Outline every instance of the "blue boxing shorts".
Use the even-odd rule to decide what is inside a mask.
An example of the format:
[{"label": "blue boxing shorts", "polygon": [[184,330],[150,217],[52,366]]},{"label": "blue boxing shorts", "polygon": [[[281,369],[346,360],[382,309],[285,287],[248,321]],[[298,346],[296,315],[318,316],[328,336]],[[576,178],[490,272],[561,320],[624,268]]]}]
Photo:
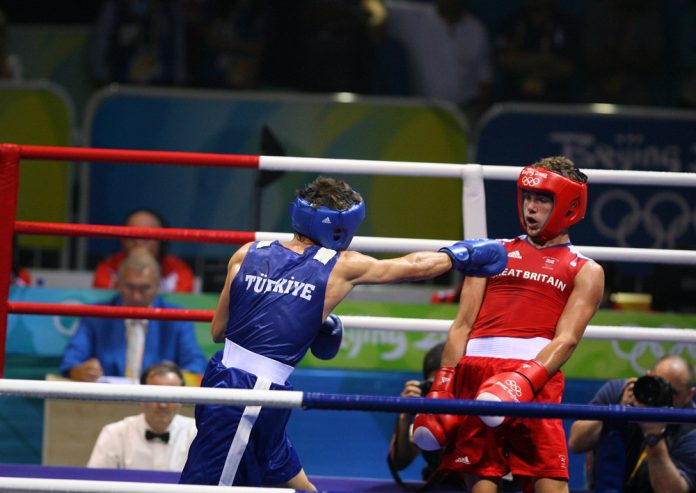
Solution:
[{"label": "blue boxing shorts", "polygon": [[[241,407],[213,405],[196,405],[195,415],[198,432],[190,447],[187,461],[180,477],[180,483],[191,484],[238,486],[269,486],[281,484],[295,477],[302,469],[296,452],[285,432],[291,410],[256,406]],[[268,390],[293,390],[282,371],[288,368],[287,375],[292,371],[290,367],[256,354],[227,341],[225,349],[218,352],[211,358],[200,386],[212,388],[234,388]]]}]

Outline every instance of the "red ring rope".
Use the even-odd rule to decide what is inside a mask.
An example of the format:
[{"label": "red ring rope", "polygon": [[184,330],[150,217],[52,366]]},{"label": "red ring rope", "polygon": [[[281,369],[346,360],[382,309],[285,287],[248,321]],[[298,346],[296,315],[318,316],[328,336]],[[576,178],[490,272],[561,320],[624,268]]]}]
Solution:
[{"label": "red ring rope", "polygon": [[16,233],[77,236],[145,238],[240,244],[255,240],[255,232],[174,229],[134,228],[119,226],[25,222],[16,222],[17,197],[19,184],[19,165],[21,159],[157,164],[218,167],[259,168],[260,155],[235,155],[204,153],[107,149],[22,145],[5,143],[0,146],[0,378],[4,368],[8,313],[54,314],[65,315],[87,315],[118,318],[148,318],[210,321],[213,312],[201,310],[170,310],[146,308],[116,307],[30,303],[13,303],[8,301],[11,272],[12,236]]},{"label": "red ring rope", "polygon": [[14,229],[16,233],[48,235],[55,235],[101,237],[143,238],[165,240],[178,240],[196,242],[239,244],[255,241],[256,237],[256,232],[187,229],[181,228],[152,228],[102,225],[16,221]]},{"label": "red ring rope", "polygon": [[225,167],[259,168],[260,155],[241,155],[183,152],[107,149],[22,145],[19,148],[21,158],[31,159],[104,162],[123,163],[123,162],[136,163],[179,165],[198,166]]},{"label": "red ring rope", "polygon": [[210,310],[200,310],[144,307],[111,306],[99,305],[73,305],[54,303],[14,302],[7,301],[7,308],[10,313],[23,314],[48,315],[83,316],[110,318],[124,318],[170,320],[181,320],[207,322],[212,320],[214,312]]}]

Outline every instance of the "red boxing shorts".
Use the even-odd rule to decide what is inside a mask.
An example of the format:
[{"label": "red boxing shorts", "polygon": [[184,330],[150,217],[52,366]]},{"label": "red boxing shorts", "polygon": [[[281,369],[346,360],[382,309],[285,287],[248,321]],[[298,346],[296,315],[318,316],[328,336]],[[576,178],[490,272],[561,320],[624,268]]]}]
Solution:
[{"label": "red boxing shorts", "polygon": [[[462,416],[456,441],[447,449],[439,470],[454,473],[459,476],[466,474],[484,477],[501,477],[511,472],[516,475],[540,478],[568,479],[568,456],[564,430],[560,419],[511,418],[497,428],[489,428],[476,416]],[[474,399],[481,384],[491,376],[516,369],[524,360],[464,356],[457,365],[455,380],[455,398]],[[560,403],[564,387],[564,378],[560,370],[544,386],[532,402],[547,403]]]}]

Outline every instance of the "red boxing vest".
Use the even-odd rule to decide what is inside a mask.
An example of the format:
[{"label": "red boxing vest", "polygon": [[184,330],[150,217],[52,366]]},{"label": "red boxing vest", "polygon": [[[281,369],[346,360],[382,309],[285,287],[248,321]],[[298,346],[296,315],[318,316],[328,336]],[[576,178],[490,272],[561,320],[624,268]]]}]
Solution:
[{"label": "red boxing vest", "polygon": [[573,288],[574,277],[589,259],[579,253],[575,247],[569,243],[543,248],[536,248],[527,241],[526,234],[503,242],[508,252],[508,264],[506,269],[498,275],[489,278],[483,302],[469,339],[484,337],[509,337],[526,338],[541,337],[550,339],[554,337],[557,323]]}]

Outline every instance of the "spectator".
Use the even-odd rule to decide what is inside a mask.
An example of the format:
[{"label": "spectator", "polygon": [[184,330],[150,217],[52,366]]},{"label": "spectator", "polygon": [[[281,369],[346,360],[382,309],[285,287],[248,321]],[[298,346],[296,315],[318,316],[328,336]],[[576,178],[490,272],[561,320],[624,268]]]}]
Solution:
[{"label": "spectator", "polygon": [[[422,479],[430,484],[436,481],[434,473],[439,465],[441,457],[441,451],[421,451],[412,440],[411,431],[414,415],[410,413],[400,413],[397,418],[395,429],[391,441],[387,459],[390,470],[398,484],[402,482],[397,472],[409,466],[421,452],[426,463],[422,471]],[[424,357],[423,364],[423,381],[412,380],[406,381],[400,397],[424,397],[428,391],[435,373],[439,368],[444,343],[439,343],[431,348]]]},{"label": "spectator", "polygon": [[259,72],[266,49],[267,40],[269,36],[270,14],[267,0],[212,0],[200,5],[196,22],[191,25],[189,33],[190,60],[192,84],[197,87],[211,87],[241,89],[255,89],[258,84]]},{"label": "spectator", "polygon": [[98,83],[103,84],[114,82],[142,85],[182,85],[185,81],[185,39],[182,7],[179,0],[108,0],[103,3],[94,31],[90,62],[93,74]]},{"label": "spectator", "polygon": [[653,87],[663,59],[665,38],[662,18],[658,3],[654,0],[595,0],[589,7],[583,31],[583,49],[588,78],[585,89],[586,93],[585,98],[590,102],[646,105],[655,103]]},{"label": "spectator", "polygon": [[[113,289],[117,283],[119,266],[133,248],[144,247],[160,262],[161,280],[160,291],[165,292],[192,292],[194,281],[193,271],[184,261],[173,255],[166,253],[166,243],[151,239],[137,239],[125,238],[121,240],[122,250],[99,263],[96,267],[93,282],[93,287],[98,288]],[[155,211],[143,208],[132,212],[126,217],[125,226],[155,228],[166,227],[166,221]]]},{"label": "spectator", "polygon": [[13,236],[13,260],[12,265],[10,285],[25,287],[30,286],[32,282],[32,277],[28,270],[25,269],[20,266],[18,244],[16,236]]},{"label": "spectator", "polygon": [[[154,402],[143,404],[143,413],[128,417],[106,426],[101,430],[86,467],[95,468],[137,469],[141,470],[182,471],[189,447],[196,434],[195,419],[177,414],[182,404]],[[185,382],[181,370],[172,362],[162,362],[149,367],[141,376],[141,383],[149,385],[161,385],[184,386]]]},{"label": "spectator", "polygon": [[418,96],[447,100],[459,105],[471,119],[475,120],[490,103],[491,86],[493,71],[489,34],[483,23],[468,11],[464,0],[439,0],[423,4],[393,0],[386,1],[388,29],[390,33],[404,44],[410,55],[410,64],[413,70],[414,94]]},{"label": "spectator", "polygon": [[269,53],[264,65],[264,81],[269,85],[315,92],[346,92],[365,93],[370,90],[373,53],[371,34],[374,18],[380,14],[377,0],[298,0],[293,2],[275,1],[272,6],[272,38],[269,44]]},{"label": "spectator", "polygon": [[[686,493],[696,488],[696,425],[654,423],[604,422],[600,421],[580,420],[572,424],[569,439],[569,448],[574,452],[593,451],[589,458],[591,463],[590,486],[598,491],[655,492]],[[646,374],[654,378],[635,378],[611,380],[604,384],[589,403],[598,405],[653,406],[670,406],[681,409],[695,409],[693,398],[696,393],[694,385],[694,370],[687,360],[678,355],[667,355],[658,360]],[[664,399],[661,403],[659,397]]]},{"label": "spectator", "polygon": [[7,19],[4,13],[0,10],[0,79],[9,79],[17,82],[23,78],[23,70],[21,61],[17,55],[8,52],[8,24]]},{"label": "spectator", "polygon": [[370,12],[369,32],[373,50],[372,67],[370,71],[370,93],[379,95],[400,96],[409,96],[413,95],[412,82],[412,72],[409,60],[409,54],[405,44],[388,31],[386,20],[386,8],[378,0],[372,1],[368,0],[365,4],[365,8]]},{"label": "spectator", "polygon": [[576,46],[574,34],[570,24],[559,14],[551,0],[523,0],[520,10],[513,15],[496,38],[497,60],[501,78],[501,100],[564,102],[570,100],[571,83],[574,79]]},{"label": "spectator", "polygon": [[696,28],[696,0],[684,0],[676,4],[677,23],[674,30],[675,38],[675,59],[677,72],[678,100],[681,107],[696,108]]},{"label": "spectator", "polygon": [[[76,333],[66,347],[60,366],[61,373],[75,380],[84,381],[96,381],[104,376],[127,377],[137,381],[142,369],[162,360],[172,360],[182,368],[196,374],[202,374],[206,363],[205,358],[196,340],[192,322],[160,320],[144,320],[100,318],[82,318]],[[164,301],[159,296],[159,266],[153,256],[144,247],[133,250],[119,267],[117,287],[119,294],[105,304],[112,306],[167,308],[178,308],[178,306]]]}]

